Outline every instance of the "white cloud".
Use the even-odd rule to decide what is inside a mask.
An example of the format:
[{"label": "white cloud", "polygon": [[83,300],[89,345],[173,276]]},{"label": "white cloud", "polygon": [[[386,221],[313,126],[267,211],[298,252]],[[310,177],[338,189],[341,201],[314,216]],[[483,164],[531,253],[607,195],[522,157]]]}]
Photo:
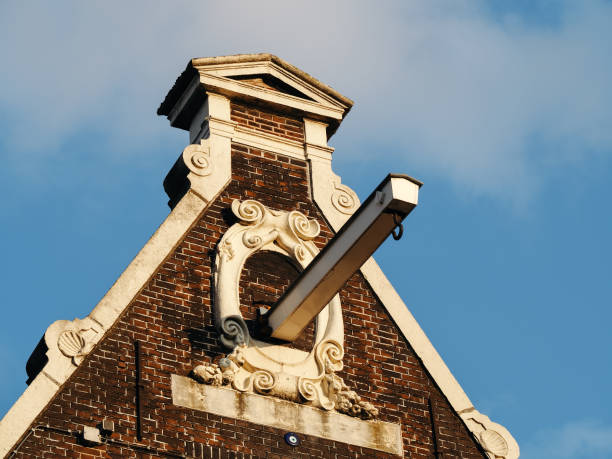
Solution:
[{"label": "white cloud", "polygon": [[595,421],[583,420],[568,423],[558,428],[545,429],[535,434],[531,442],[521,446],[521,457],[528,459],[568,459],[612,458],[612,426],[603,424]]},{"label": "white cloud", "polygon": [[0,8],[1,49],[4,71],[0,77],[4,140],[13,153],[55,157],[67,139],[86,128],[105,131],[109,150],[142,153],[164,135],[168,126],[155,118],[155,108],[189,57],[250,52],[273,52],[310,72],[357,101],[343,135],[360,142],[391,144],[406,163],[448,178],[461,188],[515,202],[527,200],[551,168],[567,167],[612,152],[612,73],[611,4],[602,2],[558,3],[549,7],[560,9],[556,23],[542,25],[515,14],[493,16],[481,2],[412,2],[384,3],[375,8],[368,2],[294,3],[270,1],[212,3],[190,2],[42,3],[4,2]]}]

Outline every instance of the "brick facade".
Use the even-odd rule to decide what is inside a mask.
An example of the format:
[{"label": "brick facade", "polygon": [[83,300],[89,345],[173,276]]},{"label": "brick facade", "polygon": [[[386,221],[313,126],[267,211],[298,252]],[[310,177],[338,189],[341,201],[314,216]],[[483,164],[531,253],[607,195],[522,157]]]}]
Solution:
[{"label": "brick facade", "polygon": [[[198,364],[213,361],[227,352],[220,345],[213,321],[212,300],[212,271],[217,243],[235,219],[229,208],[233,199],[255,199],[272,209],[297,210],[319,221],[322,232],[315,242],[321,249],[333,234],[310,198],[308,166],[306,162],[235,144],[232,148],[232,181],[165,261],[117,322],[66,383],[24,436],[15,457],[123,457],[138,458],[161,457],[265,457],[269,458],[350,457],[398,457],[377,451],[303,435],[300,447],[292,448],[282,439],[285,432],[272,428],[175,406],[171,402],[170,374],[187,375]],[[345,367],[339,374],[352,389],[379,408],[381,421],[401,423],[405,458],[434,458],[434,436],[444,457],[481,458],[486,457],[389,317],[361,274],[357,272],[340,292],[345,322]],[[247,261],[240,280],[241,309],[246,321],[254,320],[256,307],[272,304],[299,273],[289,260],[277,254],[262,252]],[[232,103],[232,119],[244,125],[295,140],[303,140],[303,125],[296,120]],[[115,421],[115,430],[101,446],[86,447],[77,437],[84,425],[95,426],[105,418]],[[143,388],[142,441],[137,440],[135,340],[141,343]],[[313,332],[311,325],[294,346],[303,349],[310,349]],[[432,405],[436,428],[433,432],[428,399]]]}]

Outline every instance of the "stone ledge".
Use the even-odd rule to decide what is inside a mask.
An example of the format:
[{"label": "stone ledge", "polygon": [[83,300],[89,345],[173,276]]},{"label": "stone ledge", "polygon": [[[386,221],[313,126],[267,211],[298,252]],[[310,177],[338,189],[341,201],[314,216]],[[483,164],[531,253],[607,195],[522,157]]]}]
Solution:
[{"label": "stone ledge", "polygon": [[277,428],[282,430],[295,432],[382,451],[402,456],[403,452],[401,425],[378,421],[365,421],[332,411],[327,411],[279,399],[248,393],[239,392],[232,389],[201,384],[187,377],[172,375],[172,400],[175,405]]}]

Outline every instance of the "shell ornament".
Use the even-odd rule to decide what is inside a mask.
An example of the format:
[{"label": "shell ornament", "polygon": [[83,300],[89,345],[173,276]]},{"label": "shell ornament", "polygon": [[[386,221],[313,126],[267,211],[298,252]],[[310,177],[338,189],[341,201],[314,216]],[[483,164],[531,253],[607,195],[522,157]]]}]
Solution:
[{"label": "shell ornament", "polygon": [[83,349],[85,345],[85,339],[81,336],[79,332],[72,330],[68,330],[63,332],[60,336],[58,340],[58,347],[65,356],[73,358],[81,354]]},{"label": "shell ornament", "polygon": [[498,433],[492,430],[485,430],[479,434],[481,446],[482,445],[486,452],[493,454],[496,457],[505,457],[508,453],[508,446],[506,442],[502,436]]}]

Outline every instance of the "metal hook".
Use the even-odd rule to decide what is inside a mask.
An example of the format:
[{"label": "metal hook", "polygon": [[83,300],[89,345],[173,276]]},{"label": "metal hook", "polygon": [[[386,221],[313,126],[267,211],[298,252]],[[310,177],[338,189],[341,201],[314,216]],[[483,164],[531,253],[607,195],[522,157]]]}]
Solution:
[{"label": "metal hook", "polygon": [[[392,233],[394,240],[398,240],[402,238],[403,232],[403,226],[402,222],[401,217],[398,213],[393,213],[393,219],[396,226],[393,228]],[[397,234],[396,230],[398,230]]]}]

